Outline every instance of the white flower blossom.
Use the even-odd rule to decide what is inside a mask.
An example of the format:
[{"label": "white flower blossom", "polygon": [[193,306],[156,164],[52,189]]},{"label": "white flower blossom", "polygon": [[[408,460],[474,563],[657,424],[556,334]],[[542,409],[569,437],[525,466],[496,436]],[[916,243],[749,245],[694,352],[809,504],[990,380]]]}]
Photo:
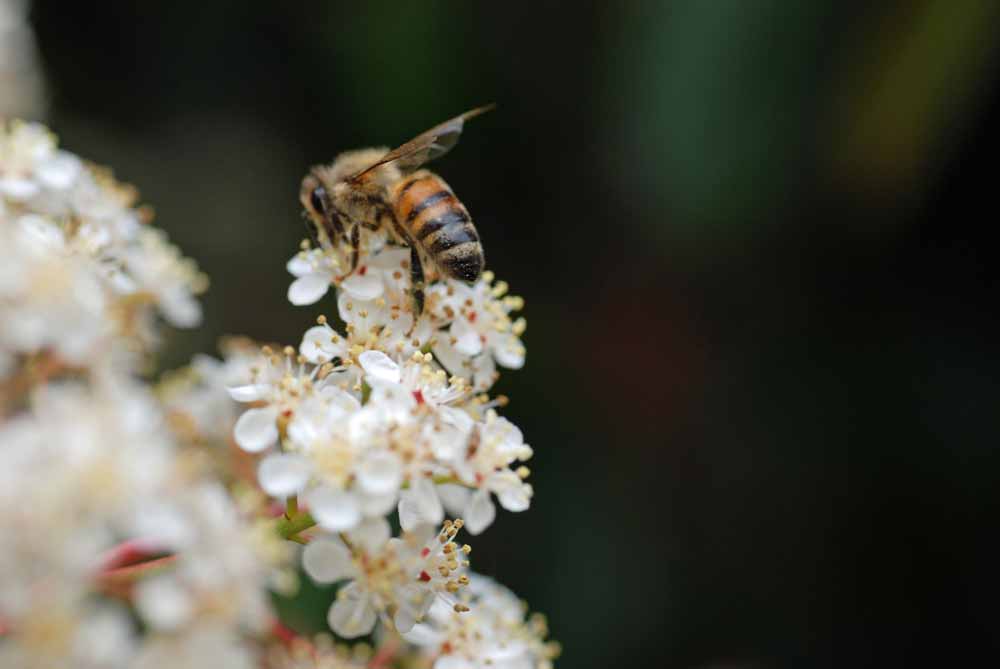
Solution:
[{"label": "white flower blossom", "polygon": [[322,538],[311,541],[303,553],[303,567],[313,580],[320,583],[345,581],[328,613],[328,620],[333,631],[347,639],[369,634],[380,618],[400,632],[407,632],[424,617],[436,598],[440,598],[458,611],[465,611],[467,607],[455,601],[455,595],[469,580],[464,574],[468,562],[465,558],[471,550],[468,546],[459,547],[454,540],[463,523],[459,520],[446,522],[439,533],[407,533],[401,538],[389,538],[389,526],[383,521],[372,521],[358,532],[348,534],[349,545],[336,538]]},{"label": "white flower blossom", "polygon": [[424,651],[425,656],[433,660],[433,669],[549,669],[560,651],[558,643],[544,641],[548,633],[545,618],[536,614],[525,620],[526,606],[508,590],[488,578],[475,574],[469,574],[469,583],[459,598],[470,610],[464,613],[456,613],[454,608],[435,603],[429,610],[426,619],[404,634],[405,639]]},{"label": "white flower blossom", "polygon": [[[131,383],[104,376],[89,386],[79,383],[52,384],[34,394],[29,410],[0,425],[0,532],[8,540],[0,556],[0,616],[9,632],[0,644],[0,661],[36,654],[38,661],[89,667],[94,653],[108,661],[98,666],[122,666],[144,650],[128,617],[116,613],[118,605],[93,598],[94,592],[115,588],[115,571],[107,571],[100,558],[123,537],[139,537],[152,552],[169,556],[169,569],[140,583],[135,590],[136,609],[149,628],[178,638],[207,624],[230,630],[262,628],[270,614],[264,591],[269,567],[259,559],[252,534],[222,488],[189,469],[167,437],[163,419],[152,397]],[[101,644],[75,641],[97,630],[103,635]],[[10,666],[38,666],[31,662]]]},{"label": "white flower blossom", "polygon": [[525,360],[525,348],[519,338],[527,328],[524,318],[511,319],[510,313],[523,308],[523,298],[506,295],[508,288],[505,282],[493,283],[492,272],[484,272],[482,276],[472,287],[455,280],[434,284],[428,291],[427,299],[428,309],[436,320],[448,325],[446,332],[437,338],[434,354],[449,372],[469,379],[477,390],[485,390],[492,386],[497,377],[496,365],[510,369],[521,369]]},{"label": "white flower blossom", "polygon": [[201,321],[201,309],[194,296],[204,290],[208,280],[158,231],[148,225],[149,211],[135,207],[136,190],[115,181],[108,171],[86,165],[77,156],[57,148],[55,137],[39,124],[0,121],[0,246],[4,251],[4,262],[0,270],[0,316],[9,325],[0,332],[0,358],[51,352],[72,365],[108,357],[111,350],[120,358],[123,350],[149,349],[158,342],[154,318],[158,314],[177,327],[192,327]]},{"label": "white flower blossom", "polygon": [[[555,655],[540,618],[525,619],[524,607],[504,588],[468,573],[470,547],[454,541],[461,527],[476,535],[493,523],[498,506],[513,513],[528,509],[533,493],[524,462],[533,455],[517,426],[497,413],[507,398],[487,396],[501,369],[524,365],[524,319],[511,316],[524,305],[487,271],[471,286],[441,276],[431,261],[425,268],[425,305],[419,313],[411,284],[411,250],[388,240],[385,231],[362,230],[356,265],[347,239],[325,239],[320,250],[305,244],[286,267],[295,276],[287,296],[296,305],[313,304],[334,289],[339,327],[320,315],[297,349],[258,347],[243,339],[224,343],[221,361],[204,355],[158,382],[155,395],[137,380],[163,322],[189,328],[201,320],[200,294],[208,280],[150,224],[149,210],[135,206],[137,192],[58,146],[52,134],[36,123],[4,122],[0,129],[0,534],[10,539],[0,556],[0,666],[156,669],[212,666],[220,669],[417,666],[439,669],[546,669]],[[339,584],[326,621],[342,640],[372,635],[376,648],[357,643],[350,654],[319,638],[312,646],[273,617],[267,589],[293,596],[300,543],[302,568],[315,582]]]}]

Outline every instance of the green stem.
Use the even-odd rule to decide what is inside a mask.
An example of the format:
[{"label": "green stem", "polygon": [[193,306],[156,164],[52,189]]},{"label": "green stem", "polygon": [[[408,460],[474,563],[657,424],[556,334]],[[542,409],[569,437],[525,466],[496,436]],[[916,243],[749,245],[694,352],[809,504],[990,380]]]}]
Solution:
[{"label": "green stem", "polygon": [[[278,533],[285,539],[299,543],[305,543],[304,539],[298,535],[302,532],[316,526],[316,521],[308,511],[299,511],[297,497],[292,497],[287,500],[286,507],[286,514],[278,520],[277,527]],[[458,479],[450,475],[439,475],[432,478],[433,483],[437,485],[449,483],[463,485]],[[405,489],[409,487],[409,482],[404,482],[401,487]]]},{"label": "green stem", "polygon": [[301,543],[300,538],[296,535],[316,525],[316,521],[307,510],[289,517],[284,517],[279,520],[277,526],[278,532],[283,538]]}]

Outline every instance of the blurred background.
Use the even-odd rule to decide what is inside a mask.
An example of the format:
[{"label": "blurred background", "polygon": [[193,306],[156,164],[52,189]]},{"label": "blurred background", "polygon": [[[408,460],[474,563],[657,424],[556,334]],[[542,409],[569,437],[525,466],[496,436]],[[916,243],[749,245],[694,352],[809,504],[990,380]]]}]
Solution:
[{"label": "blurred background", "polygon": [[0,21],[0,111],[45,118],[68,149],[114,168],[121,179],[137,184],[171,238],[212,277],[203,329],[175,334],[161,359],[163,369],[178,366],[228,332],[293,344],[331,300],[303,309],[288,304],[286,262],[305,233],[296,196],[304,170],[348,148],[396,144],[465,109],[496,100],[499,110],[468,125],[459,148],[434,165],[468,206],[484,241],[488,265],[526,299],[528,365],[503,377],[499,390],[513,398],[507,413],[534,447],[535,503],[528,514],[505,514],[476,544],[476,568],[495,576],[549,616],[553,634],[566,648],[557,667],[808,667],[953,665],[976,656],[996,657],[997,553],[991,548],[998,510],[998,253],[990,234],[997,218],[1000,3],[975,0],[597,3],[478,3],[66,2],[2,0]]}]

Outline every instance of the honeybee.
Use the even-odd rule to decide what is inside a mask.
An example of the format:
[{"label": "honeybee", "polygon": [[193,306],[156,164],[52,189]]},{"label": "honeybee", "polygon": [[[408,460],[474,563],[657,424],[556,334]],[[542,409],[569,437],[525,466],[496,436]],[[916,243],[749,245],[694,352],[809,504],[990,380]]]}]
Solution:
[{"label": "honeybee", "polygon": [[447,152],[457,144],[465,121],[493,109],[495,104],[468,111],[434,127],[392,150],[366,149],[341,153],[331,165],[313,167],[301,183],[300,200],[322,246],[329,247],[346,240],[351,246],[350,273],[358,267],[361,228],[387,231],[395,241],[409,247],[411,279],[416,315],[422,314],[424,299],[424,269],[422,255],[426,255],[441,274],[470,283],[478,279],[484,267],[484,255],[479,236],[465,207],[442,178],[419,167]]}]

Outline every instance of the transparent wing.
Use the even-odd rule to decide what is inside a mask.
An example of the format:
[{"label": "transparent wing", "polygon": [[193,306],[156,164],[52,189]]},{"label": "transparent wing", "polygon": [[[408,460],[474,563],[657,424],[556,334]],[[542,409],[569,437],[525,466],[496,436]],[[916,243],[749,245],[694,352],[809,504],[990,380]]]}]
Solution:
[{"label": "transparent wing", "polygon": [[428,130],[384,155],[375,163],[367,167],[350,178],[351,181],[356,181],[380,166],[394,161],[404,171],[412,171],[424,164],[443,155],[456,145],[463,128],[465,121],[494,109],[495,103],[470,110]]}]

